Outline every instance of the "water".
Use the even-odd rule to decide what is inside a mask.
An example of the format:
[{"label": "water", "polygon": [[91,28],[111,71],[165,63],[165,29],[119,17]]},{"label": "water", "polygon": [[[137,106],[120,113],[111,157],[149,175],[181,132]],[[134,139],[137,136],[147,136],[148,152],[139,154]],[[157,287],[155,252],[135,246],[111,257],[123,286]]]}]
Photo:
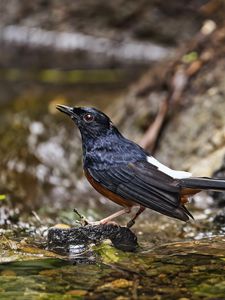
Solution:
[{"label": "water", "polygon": [[110,57],[123,64],[128,61],[134,65],[136,63],[158,61],[171,55],[171,49],[166,48],[150,42],[143,42],[127,39],[124,41],[114,40],[104,37],[97,37],[81,33],[82,32],[67,32],[49,31],[39,28],[13,25],[1,28],[0,34],[0,41],[4,43],[8,43],[12,45],[19,45],[34,48],[49,49],[53,51],[58,51],[73,52],[77,51],[77,56],[81,51],[88,52],[90,56],[94,54],[101,55],[101,59],[99,59],[99,63],[104,61],[104,57]]},{"label": "water", "polygon": [[49,299],[116,299],[123,296],[123,299],[224,299],[225,287],[225,262],[224,251],[210,254],[204,253],[204,248],[198,249],[190,253],[180,243],[164,247],[164,250],[156,249],[149,251],[141,251],[133,254],[123,253],[117,250],[112,250],[111,254],[107,256],[108,250],[106,250],[102,256],[104,262],[93,264],[77,264],[75,260],[48,259],[36,260],[30,260],[22,262],[13,262],[0,265],[0,299],[7,299]]}]

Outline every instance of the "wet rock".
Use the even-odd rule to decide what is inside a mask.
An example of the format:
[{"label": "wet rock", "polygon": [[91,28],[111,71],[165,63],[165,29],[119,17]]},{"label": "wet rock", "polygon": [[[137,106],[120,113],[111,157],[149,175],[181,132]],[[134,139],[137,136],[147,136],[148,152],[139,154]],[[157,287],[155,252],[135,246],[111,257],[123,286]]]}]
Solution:
[{"label": "wet rock", "polygon": [[116,225],[110,224],[104,225],[89,225],[76,227],[67,229],[63,228],[50,228],[48,232],[48,248],[53,251],[66,254],[72,248],[79,247],[83,249],[87,247],[91,244],[98,244],[105,240],[110,239],[113,245],[117,248],[124,251],[135,251],[138,246],[137,239],[136,235],[129,229],[125,227],[121,227]]}]

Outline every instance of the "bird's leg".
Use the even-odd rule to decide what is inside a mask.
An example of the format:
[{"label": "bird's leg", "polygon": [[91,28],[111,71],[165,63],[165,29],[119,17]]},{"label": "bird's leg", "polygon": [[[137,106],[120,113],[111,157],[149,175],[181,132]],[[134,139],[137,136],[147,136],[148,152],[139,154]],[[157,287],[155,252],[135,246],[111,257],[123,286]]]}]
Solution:
[{"label": "bird's leg", "polygon": [[117,216],[122,216],[122,215],[130,213],[131,209],[128,207],[127,207],[123,209],[103,219],[99,221],[101,224],[105,224],[109,222],[115,218],[119,217]]},{"label": "bird's leg", "polygon": [[82,225],[84,225],[84,226],[89,224],[91,225],[95,225],[106,224],[111,222],[112,224],[111,220],[115,219],[116,218],[125,214],[127,214],[131,212],[131,208],[129,207],[127,207],[123,209],[103,219],[99,221],[95,221],[93,222],[89,221],[75,209],[74,210],[74,211],[79,217],[81,221]]},{"label": "bird's leg", "polygon": [[127,214],[131,212],[131,208],[129,207],[127,207],[123,209],[103,219],[99,221],[95,222],[89,222],[89,224],[94,225],[105,224],[111,222],[111,220],[115,219],[116,218],[125,214]]},{"label": "bird's leg", "polygon": [[127,223],[127,227],[130,228],[135,224],[135,221],[140,214],[145,210],[145,207],[141,206],[140,206],[138,210],[131,220]]}]

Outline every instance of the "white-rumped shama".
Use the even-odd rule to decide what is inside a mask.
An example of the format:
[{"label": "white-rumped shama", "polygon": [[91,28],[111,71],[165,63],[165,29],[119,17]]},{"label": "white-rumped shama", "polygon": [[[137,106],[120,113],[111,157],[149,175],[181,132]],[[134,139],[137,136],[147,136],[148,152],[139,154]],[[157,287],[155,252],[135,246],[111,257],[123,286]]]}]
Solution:
[{"label": "white-rumped shama", "polygon": [[145,208],[149,208],[165,215],[185,221],[189,220],[189,217],[193,218],[191,214],[184,205],[188,200],[189,197],[203,190],[210,190],[225,191],[225,180],[201,177],[192,177],[192,174],[188,172],[172,170],[159,162],[137,144],[125,138],[113,124],[109,117],[97,109],[88,107],[70,107],[63,105],[57,105],[57,109],[70,116],[79,129],[82,137],[83,159],[84,172],[91,185],[101,194],[123,207],[123,209],[100,221],[100,223],[106,223],[118,216],[131,212],[131,208],[135,206],[139,209],[126,226],[130,227],[135,223],[135,219],[143,212]]}]

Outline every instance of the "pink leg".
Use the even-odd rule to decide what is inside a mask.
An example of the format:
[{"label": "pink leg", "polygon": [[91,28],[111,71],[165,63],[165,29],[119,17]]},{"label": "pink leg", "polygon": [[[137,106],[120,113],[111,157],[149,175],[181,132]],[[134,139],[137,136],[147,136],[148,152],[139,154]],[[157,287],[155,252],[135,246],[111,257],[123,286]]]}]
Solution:
[{"label": "pink leg", "polygon": [[125,208],[105,218],[99,221],[95,222],[90,222],[88,223],[94,225],[105,224],[116,218],[125,214],[126,214],[130,213],[131,209],[132,208],[126,207],[128,208]]},{"label": "pink leg", "polygon": [[140,206],[138,210],[132,219],[127,223],[127,227],[130,228],[135,224],[135,221],[140,214],[145,210],[145,207],[141,206]]},{"label": "pink leg", "polygon": [[99,221],[101,224],[105,224],[109,222],[115,218],[119,217],[117,216],[122,216],[122,215],[130,213],[131,209],[129,208],[125,208],[121,210],[103,219]]}]

